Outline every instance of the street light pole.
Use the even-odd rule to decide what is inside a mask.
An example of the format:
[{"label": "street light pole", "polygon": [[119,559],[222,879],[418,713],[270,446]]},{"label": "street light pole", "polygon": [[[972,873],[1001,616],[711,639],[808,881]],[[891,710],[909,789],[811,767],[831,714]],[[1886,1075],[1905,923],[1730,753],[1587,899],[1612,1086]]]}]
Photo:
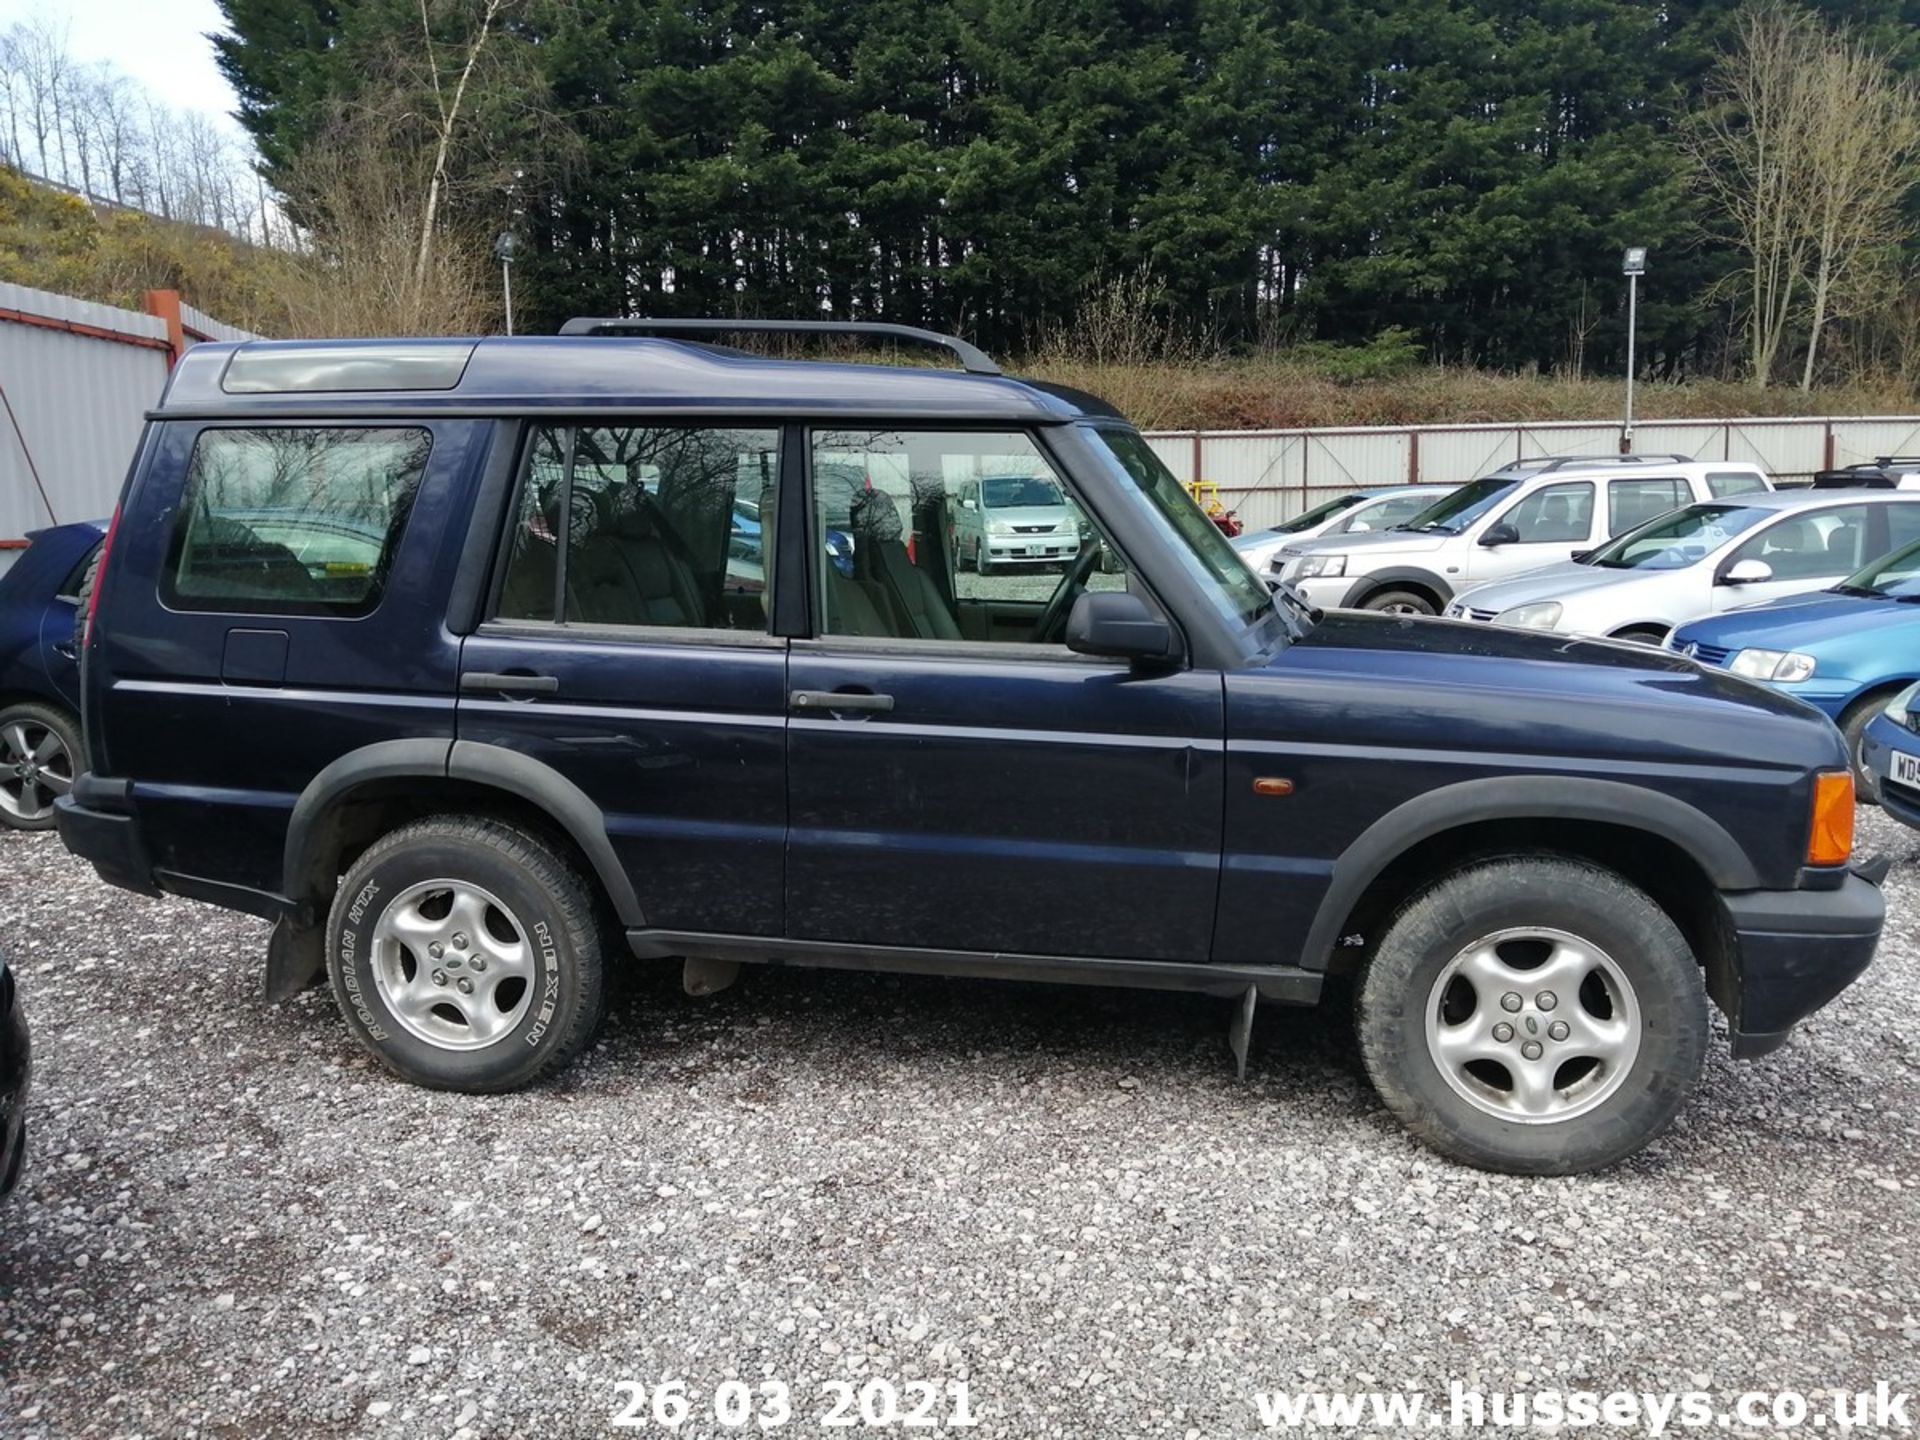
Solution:
[{"label": "street light pole", "polygon": [[505,333],[510,337],[514,334],[513,313],[513,301],[511,285],[511,269],[516,247],[516,238],[511,231],[502,231],[495,239],[493,250],[502,267],[503,291],[505,314]]},{"label": "street light pole", "polygon": [[1623,272],[1629,280],[1629,322],[1627,342],[1627,365],[1624,421],[1620,444],[1620,453],[1631,454],[1634,423],[1634,391],[1637,367],[1636,356],[1637,314],[1637,282],[1645,269],[1646,251],[1644,247],[1631,247],[1624,252]]}]

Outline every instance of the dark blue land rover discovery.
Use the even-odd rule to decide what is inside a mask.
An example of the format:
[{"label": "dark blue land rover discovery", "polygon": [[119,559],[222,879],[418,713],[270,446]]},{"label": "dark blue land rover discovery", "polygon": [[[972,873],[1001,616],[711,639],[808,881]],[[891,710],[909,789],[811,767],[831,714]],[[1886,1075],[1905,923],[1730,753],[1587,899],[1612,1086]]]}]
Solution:
[{"label": "dark blue land rover discovery", "polygon": [[[963,341],[912,331],[957,356],[961,371],[762,359],[707,343],[740,322],[580,321],[545,339],[200,345],[185,356],[145,433],[91,594],[83,687],[89,773],[60,804],[60,834],[109,880],[271,917],[267,993],[283,998],[326,971],[352,1034],[397,1074],[430,1086],[500,1092],[562,1067],[593,1035],[612,958],[681,959],[695,994],[730,983],[742,963],[850,967],[1200,991],[1237,1000],[1229,1036],[1242,1055],[1256,999],[1311,1005],[1331,972],[1352,973],[1363,1059],[1386,1104],[1424,1141],[1471,1164],[1531,1173],[1588,1170],[1632,1153],[1673,1119],[1703,1063],[1710,995],[1727,1014],[1737,1055],[1765,1054],[1869,964],[1883,919],[1878,888],[1849,867],[1853,798],[1847,752],[1828,720],[1782,695],[1650,648],[1371,613],[1318,613],[1256,579],[1135,430],[1093,397],[1007,377]],[[1067,503],[962,519],[985,479],[1050,477]],[[972,567],[955,537],[984,527],[997,556],[1070,556],[1066,563]]]}]

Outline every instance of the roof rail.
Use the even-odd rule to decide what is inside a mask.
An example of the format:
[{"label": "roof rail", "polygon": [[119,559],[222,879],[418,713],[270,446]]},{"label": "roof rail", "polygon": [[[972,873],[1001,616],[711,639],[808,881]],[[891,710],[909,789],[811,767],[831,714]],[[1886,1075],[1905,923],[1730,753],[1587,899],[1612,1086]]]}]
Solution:
[{"label": "roof rail", "polygon": [[[1885,455],[1887,456],[1877,456],[1874,463],[1880,466],[1899,465],[1920,465],[1920,456],[1910,455]],[[1845,468],[1855,468],[1850,466]]]},{"label": "roof rail", "polygon": [[1546,473],[1573,466],[1624,465],[1647,463],[1693,463],[1694,457],[1676,453],[1666,454],[1635,454],[1575,455],[1548,457],[1531,457],[1516,461],[1503,468],[1514,469],[1522,468]]},{"label": "roof rail", "polygon": [[564,323],[560,335],[660,334],[665,335],[748,333],[846,335],[910,341],[949,351],[968,373],[997,376],[1004,372],[985,352],[957,337],[917,327],[889,323],[756,319],[752,320],[594,317],[576,317]]}]

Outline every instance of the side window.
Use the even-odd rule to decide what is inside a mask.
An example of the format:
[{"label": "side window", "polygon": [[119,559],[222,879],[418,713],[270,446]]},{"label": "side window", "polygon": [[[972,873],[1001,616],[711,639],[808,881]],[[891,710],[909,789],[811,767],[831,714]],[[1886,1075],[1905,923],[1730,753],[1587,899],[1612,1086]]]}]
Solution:
[{"label": "side window", "polygon": [[1767,486],[1759,476],[1745,471],[1711,472],[1705,477],[1710,494],[1716,498],[1766,492]]},{"label": "side window", "polygon": [[1853,505],[1787,517],[1744,542],[1730,558],[1730,564],[1745,560],[1760,560],[1769,566],[1776,581],[1845,576],[1862,567],[1868,557],[1866,549],[1870,521],[1869,506]]},{"label": "side window", "polygon": [[1689,502],[1692,498],[1684,479],[1665,477],[1634,477],[1613,480],[1608,483],[1610,519],[1609,537],[1620,535]]},{"label": "side window", "polygon": [[212,428],[200,432],[189,464],[161,590],[163,602],[176,609],[307,615],[360,616],[375,609],[431,451],[430,432],[415,428],[275,427],[244,429]]},{"label": "side window", "polygon": [[1508,510],[1501,518],[1517,530],[1519,543],[1567,543],[1587,540],[1591,534],[1594,487],[1591,482],[1575,482],[1547,486],[1535,492]]},{"label": "side window", "polygon": [[1885,506],[1883,512],[1889,529],[1888,549],[1889,553],[1920,540],[1920,503],[1897,503]]},{"label": "side window", "polygon": [[1031,438],[1021,432],[817,431],[812,438],[813,504],[822,554],[820,602],[824,633],[847,636],[954,641],[1059,642],[1059,635],[1038,633],[1050,604],[1077,581],[1085,589],[1125,589],[1124,567]]},{"label": "side window", "polygon": [[729,428],[541,425],[531,431],[516,503],[508,561],[495,614],[500,618],[601,626],[766,630],[773,545],[779,432],[771,428]]}]

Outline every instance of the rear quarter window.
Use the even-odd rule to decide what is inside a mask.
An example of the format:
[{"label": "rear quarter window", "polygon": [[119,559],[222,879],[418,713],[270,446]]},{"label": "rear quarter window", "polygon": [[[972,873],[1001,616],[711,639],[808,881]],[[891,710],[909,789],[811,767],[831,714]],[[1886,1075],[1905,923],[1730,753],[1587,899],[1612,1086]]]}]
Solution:
[{"label": "rear quarter window", "polygon": [[162,600],[174,609],[352,617],[369,613],[376,607],[428,460],[432,437],[422,428],[313,427],[207,428],[197,438],[184,484],[179,515],[161,581]]}]

